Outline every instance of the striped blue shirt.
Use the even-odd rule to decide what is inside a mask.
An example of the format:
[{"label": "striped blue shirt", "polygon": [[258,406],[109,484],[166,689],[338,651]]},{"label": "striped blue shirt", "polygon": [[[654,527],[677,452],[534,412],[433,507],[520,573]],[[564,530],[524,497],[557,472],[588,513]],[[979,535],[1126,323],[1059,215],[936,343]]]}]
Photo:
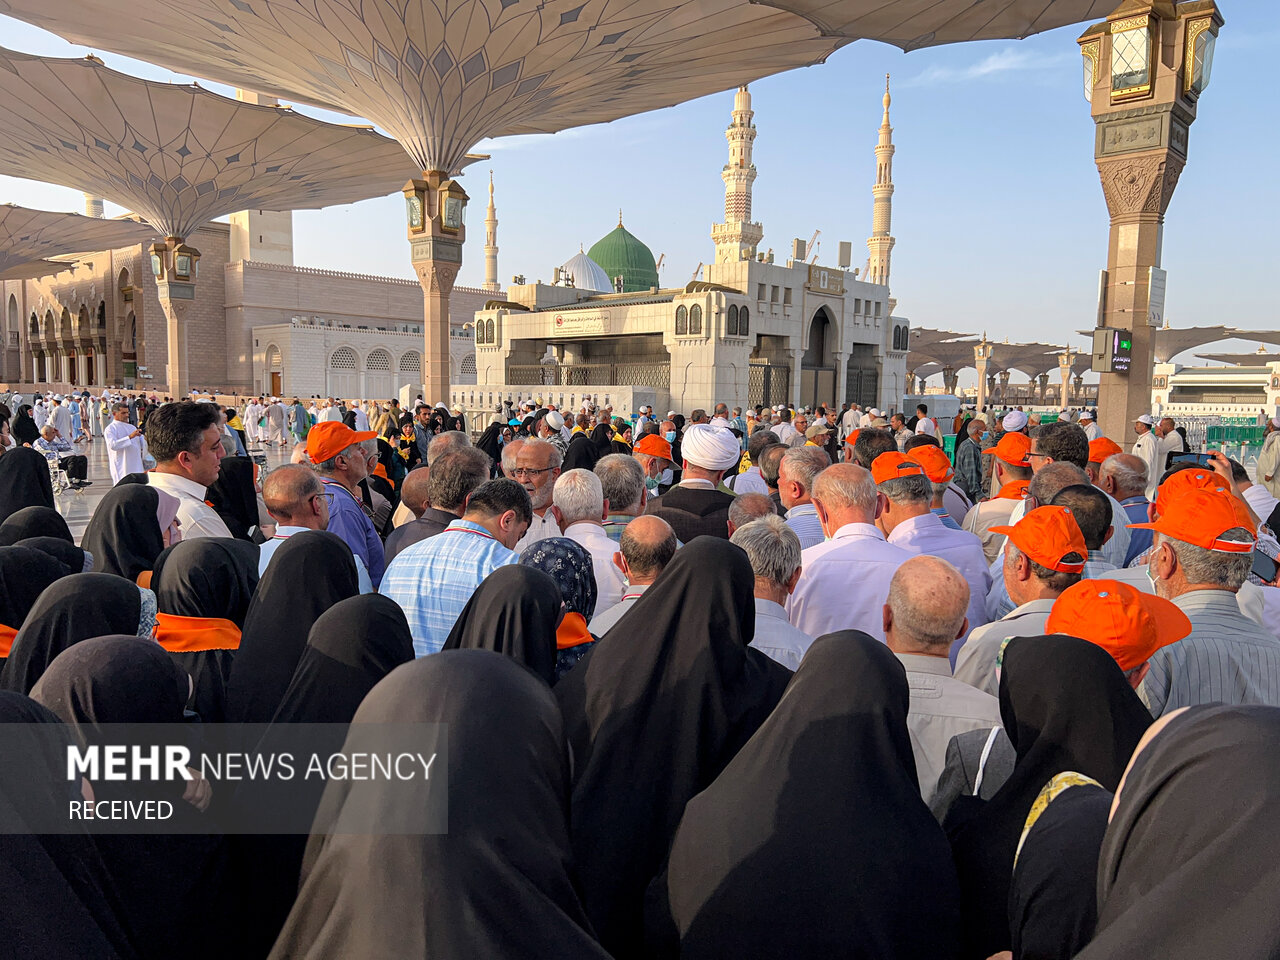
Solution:
[{"label": "striped blue shirt", "polygon": [[821,543],[825,540],[821,523],[817,515],[815,505],[811,502],[806,504],[799,504],[789,509],[786,515],[786,523],[797,534],[802,550]]},{"label": "striped blue shirt", "polygon": [[1172,599],[1192,621],[1192,633],[1186,638],[1157,650],[1149,660],[1150,668],[1137,692],[1155,717],[1184,706],[1210,703],[1280,705],[1280,639],[1240,612],[1236,594],[1226,590],[1194,590]]},{"label": "striped blue shirt", "polygon": [[504,546],[480,525],[463,519],[457,519],[438,535],[410,545],[398,553],[385,572],[379,591],[400,605],[409,624],[416,656],[423,656],[440,650],[466,604],[480,583],[498,567],[518,562],[518,555]]}]

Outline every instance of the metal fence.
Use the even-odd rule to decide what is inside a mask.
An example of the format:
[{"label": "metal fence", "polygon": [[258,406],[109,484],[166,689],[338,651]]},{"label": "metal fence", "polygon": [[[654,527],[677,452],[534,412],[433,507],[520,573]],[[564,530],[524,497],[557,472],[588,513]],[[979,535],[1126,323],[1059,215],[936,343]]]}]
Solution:
[{"label": "metal fence", "polygon": [[749,365],[749,402],[751,406],[761,405],[768,406],[790,402],[789,384],[791,372],[790,366],[773,364],[763,361],[751,361]]},{"label": "metal fence", "polygon": [[507,382],[514,385],[575,387],[600,385],[641,386],[668,389],[670,385],[670,365],[662,362],[646,363],[631,362],[623,363],[600,363],[507,365]]}]

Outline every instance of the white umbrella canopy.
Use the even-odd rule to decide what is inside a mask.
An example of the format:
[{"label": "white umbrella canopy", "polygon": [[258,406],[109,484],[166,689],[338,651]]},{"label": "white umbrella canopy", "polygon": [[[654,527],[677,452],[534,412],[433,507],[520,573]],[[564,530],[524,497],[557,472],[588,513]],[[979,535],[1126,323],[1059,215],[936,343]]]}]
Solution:
[{"label": "white umbrella canopy", "polygon": [[614,119],[691,100],[791,68],[821,62],[836,49],[860,37],[920,45],[999,36],[1013,37],[1089,18],[1106,5],[1069,0],[837,0],[778,0],[770,3],[729,0],[361,0],[151,0],[140,17],[122,16],[118,0],[0,0],[0,12],[33,23],[76,43],[104,48],[175,70],[367,118],[398,140],[421,170],[457,171],[467,150],[484,138],[556,130]]},{"label": "white umbrella canopy", "polygon": [[152,227],[132,220],[101,219],[74,214],[43,211],[6,204],[0,206],[0,280],[30,279],[71,269],[75,263],[47,259],[81,252],[120,248],[152,239],[156,232]]},{"label": "white umbrella canopy", "polygon": [[[71,59],[45,58],[0,49],[0,173],[65,185],[107,198],[137,213],[164,237],[187,237],[201,223],[236,210],[256,208],[278,210],[321,207],[396,193],[417,171],[396,143],[367,128],[324,123],[286,109],[232,100],[197,86],[144,81],[112,70],[93,58]],[[114,222],[81,218],[100,225]]]}]

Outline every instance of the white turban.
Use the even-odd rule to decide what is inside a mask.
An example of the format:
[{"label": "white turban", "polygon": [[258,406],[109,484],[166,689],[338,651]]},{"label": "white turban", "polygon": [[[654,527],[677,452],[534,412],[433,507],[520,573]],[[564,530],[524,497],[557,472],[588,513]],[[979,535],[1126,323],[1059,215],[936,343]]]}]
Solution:
[{"label": "white turban", "polygon": [[550,428],[557,431],[563,428],[565,422],[563,417],[557,411],[551,411],[546,415],[545,420]]},{"label": "white turban", "polygon": [[1280,417],[1273,417],[1270,422],[1275,429],[1280,430]]},{"label": "white turban", "polygon": [[738,440],[729,429],[708,424],[694,424],[687,428],[682,439],[681,446],[683,457],[689,463],[709,470],[724,471],[738,463],[741,457],[741,448]]},{"label": "white turban", "polygon": [[1028,420],[1027,414],[1022,411],[1015,410],[1006,414],[1002,422],[1003,429],[1007,432],[1011,432],[1020,430],[1027,426]]}]

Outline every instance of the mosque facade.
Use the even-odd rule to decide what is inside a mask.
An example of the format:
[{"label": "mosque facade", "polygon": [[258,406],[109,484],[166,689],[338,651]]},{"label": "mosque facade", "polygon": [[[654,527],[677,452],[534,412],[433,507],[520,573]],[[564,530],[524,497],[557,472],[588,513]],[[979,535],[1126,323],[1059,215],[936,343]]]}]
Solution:
[{"label": "mosque facade", "polygon": [[724,221],[711,227],[714,256],[699,278],[679,288],[661,288],[652,251],[621,222],[587,251],[582,251],[556,270],[554,283],[515,283],[474,315],[476,384],[455,386],[452,399],[476,416],[490,413],[501,399],[539,399],[575,409],[587,400],[629,414],[645,403],[660,411],[712,408],[715,403],[811,405],[849,401],[886,408],[899,406],[905,390],[909,323],[895,316],[890,287],[892,144],[887,81],[876,158],[873,227],[863,274],[848,268],[848,245],[843,245],[839,266],[821,265],[799,241],[784,264],[759,250],[765,228],[752,218],[754,116],[747,88],[738,89],[727,134],[728,160],[722,171],[725,192]]}]

